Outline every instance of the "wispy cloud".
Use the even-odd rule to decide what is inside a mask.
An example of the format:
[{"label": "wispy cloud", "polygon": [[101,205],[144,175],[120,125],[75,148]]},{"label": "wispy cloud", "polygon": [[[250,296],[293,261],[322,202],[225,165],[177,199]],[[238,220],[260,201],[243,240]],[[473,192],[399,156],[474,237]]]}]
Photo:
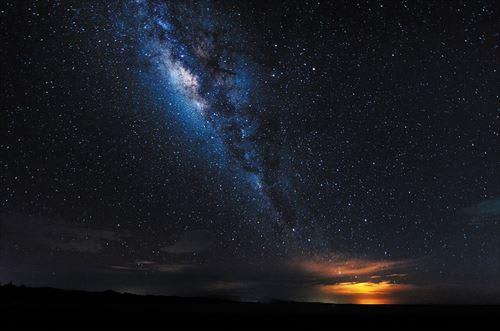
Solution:
[{"label": "wispy cloud", "polygon": [[414,284],[401,282],[408,274],[399,271],[407,269],[418,262],[414,260],[373,260],[358,258],[347,258],[336,255],[325,257],[318,256],[312,259],[303,259],[295,260],[292,264],[296,269],[314,278],[309,287],[316,301],[340,303],[373,304],[386,304],[399,302],[398,297],[405,293],[414,291],[418,287]]},{"label": "wispy cloud", "polygon": [[18,213],[0,214],[0,229],[2,232],[4,240],[29,244],[30,249],[46,248],[83,253],[98,253],[106,246],[112,243],[122,242],[129,235],[124,232],[118,233],[107,229],[97,228],[76,224],[72,224],[66,220],[54,219],[49,220]]},{"label": "wispy cloud", "polygon": [[206,230],[192,230],[184,233],[180,239],[172,245],[161,248],[160,250],[167,253],[186,253],[199,252],[209,248],[212,244],[215,238],[214,234]]},{"label": "wispy cloud", "polygon": [[356,258],[341,258],[337,257],[325,259],[317,257],[312,259],[300,259],[292,262],[295,266],[304,271],[312,274],[318,277],[331,277],[338,278],[348,276],[377,276],[378,273],[387,272],[394,274],[393,271],[407,267],[415,263],[415,261],[403,260],[372,260]]},{"label": "wispy cloud", "polygon": [[150,271],[164,273],[177,273],[186,272],[192,270],[195,266],[191,264],[170,264],[160,263],[153,261],[137,261],[122,265],[109,265],[108,268],[116,270],[129,271]]},{"label": "wispy cloud", "polygon": [[468,207],[463,210],[467,215],[471,216],[469,223],[473,225],[494,224],[500,224],[500,197],[492,199],[484,200],[474,205]]}]

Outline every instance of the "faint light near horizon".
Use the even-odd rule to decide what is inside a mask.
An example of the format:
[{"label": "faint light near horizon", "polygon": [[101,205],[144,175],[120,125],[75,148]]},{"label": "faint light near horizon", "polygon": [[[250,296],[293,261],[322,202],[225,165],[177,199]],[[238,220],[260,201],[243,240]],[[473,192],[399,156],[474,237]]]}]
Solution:
[{"label": "faint light near horizon", "polygon": [[319,286],[320,293],[336,302],[359,304],[396,304],[398,301],[393,294],[408,291],[414,288],[414,286],[409,284],[399,284],[386,281],[382,281],[380,282],[345,282],[336,284],[324,285]]}]

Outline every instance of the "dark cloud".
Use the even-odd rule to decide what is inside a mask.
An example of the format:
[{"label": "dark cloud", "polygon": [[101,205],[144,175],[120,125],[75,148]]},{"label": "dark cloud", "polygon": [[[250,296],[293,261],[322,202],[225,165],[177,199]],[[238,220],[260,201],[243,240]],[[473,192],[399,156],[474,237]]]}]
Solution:
[{"label": "dark cloud", "polygon": [[177,273],[184,272],[191,269],[196,268],[196,266],[191,264],[170,264],[160,263],[153,261],[137,261],[124,265],[110,265],[108,268],[121,271],[145,271],[165,273]]},{"label": "dark cloud", "polygon": [[22,245],[24,250],[34,251],[42,249],[42,251],[51,250],[56,250],[71,251],[85,253],[98,253],[106,246],[122,242],[128,235],[123,232],[119,234],[111,230],[95,228],[91,226],[73,225],[66,221],[61,219],[47,219],[19,213],[11,213],[0,215],[0,225],[3,247],[4,252],[13,249],[19,249]]},{"label": "dark cloud", "polygon": [[[9,270],[0,266],[0,280],[5,281],[15,280],[26,285],[38,285],[77,288],[88,290],[103,290],[107,289],[140,294],[155,294],[193,296],[219,296],[248,301],[265,301],[274,299],[344,303],[378,303],[454,301],[465,300],[495,302],[495,297],[478,287],[474,294],[470,287],[464,290],[459,282],[455,286],[421,283],[414,271],[425,266],[423,260],[376,260],[331,253],[325,256],[309,256],[290,258],[268,258],[263,261],[244,261],[237,259],[193,263],[191,254],[179,254],[207,250],[213,241],[213,233],[199,229],[185,232],[177,242],[165,248],[165,255],[160,255],[157,260],[147,260],[119,261],[105,258],[100,262],[95,261],[90,264],[84,259],[75,258],[66,262],[68,266],[53,273],[51,263],[36,268],[36,273],[31,273],[37,254],[31,253],[31,260],[11,262]],[[53,259],[57,259],[59,254],[75,252],[88,255],[100,253],[104,242],[118,242],[124,238],[113,231],[71,226],[21,214],[2,216],[3,246],[28,245],[34,249],[46,250],[49,245],[54,250]],[[12,248],[2,252],[3,256],[15,256]]]},{"label": "dark cloud", "polygon": [[205,230],[192,230],[182,234],[181,238],[172,245],[161,248],[161,251],[169,253],[186,253],[199,252],[204,250],[210,247],[215,240],[215,236],[212,232]]},{"label": "dark cloud", "polygon": [[354,258],[323,263],[321,268],[312,268],[306,263],[309,259],[299,260],[277,260],[269,264],[257,266],[234,261],[217,264],[215,263],[201,265],[173,264],[164,264],[153,261],[136,261],[123,266],[111,266],[109,276],[118,280],[114,289],[138,294],[159,293],[168,295],[205,296],[220,296],[247,301],[266,301],[274,299],[342,303],[400,303],[410,301],[416,303],[441,302],[499,302],[494,290],[489,293],[484,288],[467,286],[459,283],[453,284],[422,284],[415,275],[408,273],[393,273],[393,271],[403,271],[411,272],[416,267],[423,267],[420,261],[373,261]]},{"label": "dark cloud", "polygon": [[495,199],[484,200],[476,204],[471,206],[464,209],[464,211],[467,215],[471,216],[470,223],[473,224],[500,224],[500,198],[493,198]]},{"label": "dark cloud", "polygon": [[[403,296],[408,292],[412,292],[419,287],[403,273],[394,274],[395,271],[408,270],[418,262],[412,261],[398,261],[382,260],[376,261],[354,258],[338,258],[334,260],[330,258],[322,260],[316,258],[314,265],[310,264],[311,259],[279,259],[258,267],[252,263],[243,263],[239,261],[227,261],[219,263],[209,263],[200,265],[184,264],[169,264],[153,261],[136,261],[122,265],[115,265],[109,266],[109,270],[118,275],[125,274],[130,280],[136,279],[137,283],[134,287],[137,293],[145,293],[150,285],[152,293],[162,288],[170,288],[163,294],[178,295],[219,295],[235,297],[246,300],[289,299],[299,300],[337,302],[341,297],[348,302],[354,302],[360,294],[356,292],[359,286],[372,286],[377,288],[387,300],[393,292],[397,292]],[[140,280],[144,277],[149,278],[148,286],[140,288]],[[352,288],[354,292],[349,294],[343,292]],[[339,284],[339,293],[332,291]]]}]

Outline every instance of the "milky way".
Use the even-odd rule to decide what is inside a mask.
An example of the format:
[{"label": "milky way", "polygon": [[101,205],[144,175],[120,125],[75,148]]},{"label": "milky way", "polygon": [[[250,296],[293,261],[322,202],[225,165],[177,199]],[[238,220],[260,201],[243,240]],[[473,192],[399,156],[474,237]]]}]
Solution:
[{"label": "milky way", "polygon": [[183,101],[183,112],[194,112],[212,126],[221,139],[235,166],[243,170],[253,188],[261,195],[264,206],[270,213],[272,220],[285,225],[295,231],[297,222],[290,184],[283,161],[279,140],[280,130],[280,121],[271,117],[273,105],[269,104],[265,98],[259,79],[259,71],[267,70],[251,55],[259,51],[250,46],[243,33],[236,30],[234,22],[227,22],[227,17],[212,17],[212,5],[198,6],[187,6],[183,3],[141,2],[137,10],[144,30],[147,35],[143,40],[147,58],[168,83],[167,89],[173,89]]},{"label": "milky way", "polygon": [[243,298],[362,303],[428,302],[497,303],[500,296],[500,219],[498,75],[499,8],[495,1],[477,2],[246,1],[229,0],[207,1],[156,0],[100,1],[29,1],[5,0],[0,3],[2,122],[0,145],[0,282],[31,285],[175,295],[229,295]]}]

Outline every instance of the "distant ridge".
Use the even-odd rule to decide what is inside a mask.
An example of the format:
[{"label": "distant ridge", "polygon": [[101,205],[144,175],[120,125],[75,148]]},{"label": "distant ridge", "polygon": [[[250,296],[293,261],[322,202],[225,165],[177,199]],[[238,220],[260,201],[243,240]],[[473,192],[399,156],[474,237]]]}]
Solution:
[{"label": "distant ridge", "polygon": [[160,323],[182,323],[178,325],[203,327],[210,326],[224,327],[257,328],[276,324],[283,327],[336,325],[373,327],[374,325],[405,328],[437,326],[464,325],[464,323],[493,322],[500,310],[500,306],[448,305],[386,305],[380,306],[340,305],[278,301],[267,303],[239,302],[224,298],[202,297],[176,297],[119,293],[114,291],[92,292],[57,289],[44,287],[36,288],[8,284],[0,286],[0,315],[4,324],[16,328],[21,325],[47,323],[52,327],[67,327],[73,325],[80,327],[109,326],[136,326],[142,328]]}]

